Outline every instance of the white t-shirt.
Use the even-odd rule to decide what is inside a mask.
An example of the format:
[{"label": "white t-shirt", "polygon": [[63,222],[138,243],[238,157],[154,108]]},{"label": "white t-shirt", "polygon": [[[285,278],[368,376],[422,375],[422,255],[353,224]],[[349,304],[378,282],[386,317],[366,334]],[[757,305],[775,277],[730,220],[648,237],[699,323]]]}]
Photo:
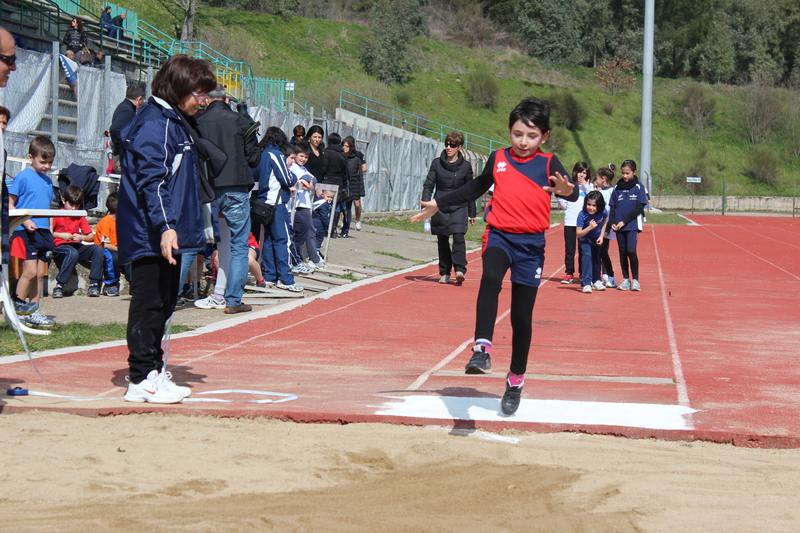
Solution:
[{"label": "white t-shirt", "polygon": [[[298,182],[296,193],[296,199],[295,208],[306,208],[311,209],[313,205],[314,196],[314,188],[309,189],[307,190],[302,188]],[[302,179],[315,185],[316,183],[316,178],[308,172],[306,168],[295,162],[289,169],[292,174],[299,180]]]}]

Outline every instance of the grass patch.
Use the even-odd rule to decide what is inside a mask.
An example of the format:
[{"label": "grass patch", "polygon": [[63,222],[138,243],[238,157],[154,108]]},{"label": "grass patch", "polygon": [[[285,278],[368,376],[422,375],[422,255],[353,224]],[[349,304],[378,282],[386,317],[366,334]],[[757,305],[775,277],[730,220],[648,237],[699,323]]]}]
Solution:
[{"label": "grass patch", "polygon": [[681,215],[674,213],[647,213],[646,219],[646,224],[673,225],[688,225],[689,221]]},{"label": "grass patch", "polygon": [[417,264],[423,264],[428,262],[426,261],[420,261],[411,259],[392,252],[374,251],[373,254],[383,255],[387,256],[406,261]]},{"label": "grass patch", "polygon": [[[26,335],[25,339],[31,352],[94,344],[102,342],[125,339],[127,324],[111,323],[98,326],[93,326],[86,323],[73,322],[54,326],[51,330],[51,334],[46,336]],[[0,328],[0,356],[4,356],[24,353],[18,334],[9,325],[3,324]],[[172,333],[180,333],[193,328],[183,325],[173,325],[171,329]]]},{"label": "grass patch", "polygon": [[[378,220],[369,223],[372,225],[392,229],[420,233],[424,233],[424,227],[422,223],[413,223],[406,217],[397,217]],[[486,225],[482,219],[478,217],[475,226],[469,226],[464,238],[469,241],[481,241]]]}]

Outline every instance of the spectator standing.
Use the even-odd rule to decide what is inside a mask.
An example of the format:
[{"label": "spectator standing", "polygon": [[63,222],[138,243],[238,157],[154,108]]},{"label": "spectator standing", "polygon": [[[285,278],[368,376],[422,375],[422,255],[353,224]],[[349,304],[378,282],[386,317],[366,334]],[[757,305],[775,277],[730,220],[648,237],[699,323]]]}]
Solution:
[{"label": "spectator standing", "polygon": [[343,220],[342,237],[347,237],[349,229],[349,219],[347,216],[347,205],[349,201],[349,197],[347,177],[347,157],[341,145],[341,136],[337,133],[333,132],[328,134],[328,144],[324,152],[323,156],[325,163],[325,176],[318,182],[325,184],[339,186],[337,204],[334,208],[333,238],[337,237],[337,229],[340,216],[344,213]]},{"label": "spectator standing", "polygon": [[[476,209],[474,201],[469,203],[440,208],[431,220],[431,233],[437,236],[438,247],[440,283],[449,284],[451,272],[455,273],[456,285],[460,285],[464,282],[467,269],[465,234],[469,224],[474,225],[476,221]],[[473,179],[473,172],[471,164],[461,154],[464,138],[460,132],[452,131],[445,139],[445,148],[439,157],[433,160],[427,177],[423,186],[422,201],[426,202],[440,195],[457,189]],[[453,238],[452,249],[449,242],[451,234]]]},{"label": "spectator standing", "polygon": [[311,149],[307,162],[305,166],[308,172],[312,174],[320,183],[325,177],[326,171],[324,155],[325,146],[322,140],[324,136],[324,131],[319,125],[313,125],[308,130],[306,134],[306,139]]},{"label": "spectator standing", "polygon": [[[208,96],[211,101],[206,110],[197,120],[205,137],[218,146],[227,156],[226,163],[214,181],[217,205],[220,215],[220,233],[218,285],[221,273],[226,280],[224,286],[225,313],[230,314],[252,310],[251,306],[242,303],[242,297],[247,279],[248,265],[248,237],[251,229],[250,216],[249,191],[253,188],[254,181],[251,169],[257,167],[262,158],[252,120],[232,110],[226,102],[226,91],[220,84]],[[213,299],[214,295],[206,297]]]},{"label": "spectator standing", "polygon": [[122,128],[128,124],[135,117],[137,110],[141,108],[144,102],[145,92],[144,88],[137,84],[129,84],[126,90],[125,100],[120,103],[115,110],[112,116],[112,122],[109,129],[111,138],[112,157],[114,172],[120,174],[120,160],[122,149],[122,139],[121,134]]},{"label": "spectator standing", "polygon": [[298,143],[304,142],[306,139],[306,134],[305,127],[301,125],[296,125],[293,129],[293,135],[289,142],[293,146],[297,147]]},{"label": "spectator standing", "polygon": [[356,142],[354,136],[346,136],[342,142],[343,151],[346,155],[348,192],[345,221],[346,229],[342,229],[345,237],[349,232],[350,222],[352,215],[351,210],[352,206],[356,206],[356,220],[355,227],[357,231],[361,231],[361,224],[360,220],[361,214],[360,198],[364,196],[363,167],[363,155],[356,150]]},{"label": "spectator standing", "polygon": [[77,58],[81,52],[87,45],[86,34],[84,30],[83,23],[78,17],[72,19],[69,27],[63,39],[63,43],[68,51],[72,51]]},{"label": "spectator standing", "polygon": [[178,295],[180,268],[175,255],[203,251],[206,241],[200,199],[200,158],[207,155],[197,135],[194,117],[207,92],[217,87],[216,79],[208,62],[180,54],[169,58],[152,80],[152,96],[148,104],[123,130],[122,174],[118,207],[118,224],[123,230],[118,233],[120,263],[132,263],[131,292],[127,329],[129,384],[125,399],[132,402],[179,403],[192,392],[189,388],[176,386],[164,367],[161,343],[167,321],[173,312]]}]

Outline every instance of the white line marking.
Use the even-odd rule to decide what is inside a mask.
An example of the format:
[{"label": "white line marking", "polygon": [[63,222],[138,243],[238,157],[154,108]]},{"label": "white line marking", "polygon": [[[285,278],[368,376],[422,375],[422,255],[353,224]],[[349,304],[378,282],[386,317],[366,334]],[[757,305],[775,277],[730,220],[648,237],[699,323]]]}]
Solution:
[{"label": "white line marking", "polygon": [[654,404],[522,399],[519,409],[514,415],[507,417],[501,414],[498,398],[486,398],[419,395],[410,395],[402,397],[391,397],[394,401],[389,401],[378,407],[377,415],[450,420],[506,421],[527,423],[568,424],[633,427],[663,430],[682,430],[691,429],[691,414],[696,411],[687,406]]},{"label": "white line marking", "polygon": [[758,259],[783,272],[796,279],[796,280],[800,280],[798,276],[765,259],[741,246],[727,239],[712,231],[706,226],[704,226],[704,229],[716,237],[725,242],[730,244],[735,247]]},{"label": "white line marking", "polygon": [[679,405],[689,408],[690,404],[687,387],[682,368],[682,363],[680,357],[669,306],[667,292],[655,235],[655,226],[653,226],[651,234],[652,234],[653,242],[661,288],[662,303],[663,305],[672,360],[678,395]]},{"label": "white line marking", "polygon": [[[419,376],[406,390],[418,390],[427,380],[432,374],[445,366],[463,351],[475,339],[471,338],[469,340],[465,341],[452,352],[433,367],[429,369]],[[510,313],[510,307],[496,319],[495,324],[496,325]],[[544,279],[540,284],[540,288],[547,283],[548,279]],[[550,277],[555,276],[561,269],[560,265],[559,267]]]}]

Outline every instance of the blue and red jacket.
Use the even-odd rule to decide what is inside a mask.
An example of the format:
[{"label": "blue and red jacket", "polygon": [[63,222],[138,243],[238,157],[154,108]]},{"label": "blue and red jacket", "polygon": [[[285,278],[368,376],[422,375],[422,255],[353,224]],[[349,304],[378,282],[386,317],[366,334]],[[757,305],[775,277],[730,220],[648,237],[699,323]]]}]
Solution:
[{"label": "blue and red jacket", "polygon": [[[456,190],[436,198],[437,206],[442,207],[461,204],[477,200],[494,184],[495,186],[492,198],[485,210],[484,218],[488,226],[502,232],[518,234],[531,233],[541,233],[550,227],[551,195],[541,187],[550,185],[549,178],[557,172],[564,176],[570,176],[555,155],[545,153],[540,150],[524,160],[515,156],[510,148],[491,153],[481,175]],[[578,187],[573,187],[572,193],[562,198],[575,202],[579,196]]]}]

